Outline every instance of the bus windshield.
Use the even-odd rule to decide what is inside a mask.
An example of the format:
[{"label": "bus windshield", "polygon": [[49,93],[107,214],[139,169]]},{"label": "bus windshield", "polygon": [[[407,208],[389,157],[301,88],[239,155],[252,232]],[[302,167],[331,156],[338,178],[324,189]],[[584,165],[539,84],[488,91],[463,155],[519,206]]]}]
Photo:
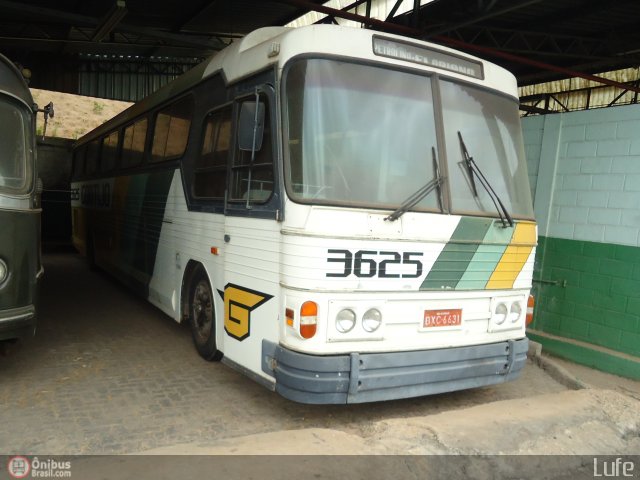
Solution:
[{"label": "bus windshield", "polygon": [[31,179],[32,175],[30,146],[28,142],[30,125],[28,110],[10,100],[0,97],[0,137],[0,193],[17,194],[27,193],[31,186]]},{"label": "bus windshield", "polygon": [[478,185],[475,189],[473,177],[464,160],[464,144],[468,152],[489,182],[491,187],[503,203],[508,213],[517,218],[533,218],[531,198],[517,101],[479,88],[444,80],[439,84],[442,97],[449,183],[453,212],[496,216],[496,208],[487,190]]},{"label": "bus windshield", "polygon": [[[286,72],[285,85],[286,130],[288,146],[287,191],[295,202],[396,209],[410,195],[436,177],[432,151],[437,148],[436,125],[431,77],[379,67],[325,59],[305,59],[294,62]],[[517,101],[487,91],[446,80],[441,80],[445,143],[440,150],[447,153],[447,169],[441,172],[450,192],[452,213],[491,216],[499,215],[484,189],[472,189],[469,173],[464,164],[457,132],[461,131],[471,155],[488,178],[512,216],[519,218],[533,218]],[[440,211],[438,192],[435,188],[410,210]]]},{"label": "bus windshield", "polygon": [[[289,194],[297,201],[385,208],[395,208],[435,176],[431,149],[436,146],[435,120],[430,78],[420,75],[331,60],[310,59],[298,61],[291,66],[286,77],[286,105],[288,117],[288,180]],[[439,210],[436,191],[430,193],[413,208]]]}]

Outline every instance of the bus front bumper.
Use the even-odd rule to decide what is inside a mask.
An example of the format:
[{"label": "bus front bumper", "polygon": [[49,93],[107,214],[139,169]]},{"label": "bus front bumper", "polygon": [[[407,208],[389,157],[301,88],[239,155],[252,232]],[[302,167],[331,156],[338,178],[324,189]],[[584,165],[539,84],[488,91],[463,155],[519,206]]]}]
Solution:
[{"label": "bus front bumper", "polygon": [[360,403],[414,397],[479,387],[505,382],[517,378],[525,364],[528,348],[528,338],[489,344],[418,351],[379,353],[358,353],[324,356],[299,353],[265,340],[262,343],[262,371],[275,378],[275,392],[293,401],[311,404],[327,404]]},{"label": "bus front bumper", "polygon": [[0,310],[0,340],[4,340],[24,337],[34,335],[36,324],[36,311],[35,306],[31,305],[30,306],[4,310]]}]

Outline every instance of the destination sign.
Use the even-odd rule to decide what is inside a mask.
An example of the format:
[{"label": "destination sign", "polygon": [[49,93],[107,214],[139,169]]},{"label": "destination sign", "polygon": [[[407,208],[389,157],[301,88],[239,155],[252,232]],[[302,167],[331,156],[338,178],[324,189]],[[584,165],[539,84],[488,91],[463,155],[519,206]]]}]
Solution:
[{"label": "destination sign", "polygon": [[480,79],[484,78],[482,63],[477,61],[470,60],[430,48],[402,42],[394,41],[376,36],[373,36],[373,51],[375,55],[407,61],[418,64],[441,69]]}]

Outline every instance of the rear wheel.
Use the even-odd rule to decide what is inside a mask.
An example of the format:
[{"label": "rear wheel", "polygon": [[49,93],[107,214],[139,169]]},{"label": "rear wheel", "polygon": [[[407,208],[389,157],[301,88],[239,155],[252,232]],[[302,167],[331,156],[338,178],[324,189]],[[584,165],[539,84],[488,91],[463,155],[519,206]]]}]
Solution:
[{"label": "rear wheel", "polygon": [[222,354],[217,348],[215,336],[215,313],[213,292],[211,288],[210,283],[202,267],[198,267],[192,278],[189,291],[189,320],[194,343],[199,354],[208,361],[216,360],[222,359]]}]

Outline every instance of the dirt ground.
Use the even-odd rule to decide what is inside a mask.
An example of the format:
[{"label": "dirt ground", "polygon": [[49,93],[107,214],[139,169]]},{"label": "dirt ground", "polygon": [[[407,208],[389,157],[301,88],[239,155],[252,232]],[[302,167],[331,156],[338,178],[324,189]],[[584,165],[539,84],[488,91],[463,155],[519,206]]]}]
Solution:
[{"label": "dirt ground", "polygon": [[[31,92],[36,104],[42,108],[50,102],[54,103],[54,117],[49,120],[47,128],[46,135],[50,137],[77,139],[129,107],[133,103],[120,101],[42,90],[32,88]],[[37,133],[42,136],[44,123],[44,116],[39,114],[37,120]]]},{"label": "dirt ground", "polygon": [[[3,422],[0,451],[23,454],[93,455],[74,460],[74,478],[117,478],[110,474],[99,477],[79,473],[121,466],[125,459],[101,455],[137,454],[148,460],[127,460],[127,478],[174,478],[180,462],[174,455],[188,455],[188,459],[256,455],[264,456],[255,462],[226,460],[221,470],[247,466],[239,478],[273,478],[261,475],[262,469],[289,463],[290,473],[312,469],[316,478],[344,478],[344,468],[362,472],[346,478],[393,478],[392,471],[404,472],[394,478],[429,478],[430,468],[442,473],[437,457],[447,458],[453,470],[450,478],[499,478],[494,472],[500,468],[504,478],[564,478],[568,460],[575,462],[568,478],[575,478],[573,468],[584,468],[591,479],[593,455],[636,455],[640,450],[640,384],[564,362],[563,366],[587,388],[571,389],[530,360],[518,380],[500,385],[427,397],[369,404],[312,406],[292,403],[220,363],[205,362],[195,353],[189,331],[129,292],[103,273],[90,272],[81,256],[69,253],[49,253],[44,256],[45,269],[38,334],[0,359],[0,418]],[[467,474],[481,456],[491,460],[476,476]],[[495,463],[497,456],[510,459],[526,457],[521,465]],[[298,455],[315,456],[340,455],[329,460],[290,459]],[[140,476],[151,464],[164,467],[152,476]],[[541,462],[549,476],[537,476]],[[105,464],[99,469],[94,462],[97,454]],[[547,455],[563,456],[557,465]],[[388,463],[380,464],[371,455],[382,457]],[[430,465],[418,465],[419,459],[429,459]],[[281,460],[268,460],[270,455],[284,456]],[[347,461],[342,456],[354,456],[359,458]],[[200,468],[216,468],[202,463]]]}]

